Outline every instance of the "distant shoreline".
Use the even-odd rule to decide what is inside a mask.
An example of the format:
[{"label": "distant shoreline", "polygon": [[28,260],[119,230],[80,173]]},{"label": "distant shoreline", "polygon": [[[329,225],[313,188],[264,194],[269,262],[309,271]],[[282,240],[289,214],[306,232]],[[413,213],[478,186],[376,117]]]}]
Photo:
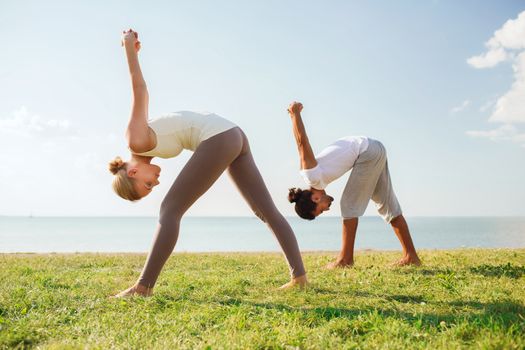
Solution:
[{"label": "distant shoreline", "polygon": [[[56,215],[0,215],[0,218],[29,218],[33,219],[52,218],[67,218],[72,219],[77,218],[81,219],[94,218],[113,218],[111,219],[119,218],[128,219],[133,218],[154,219],[159,217],[155,215],[151,216],[118,215],[113,216],[95,215],[88,215],[84,216],[80,215],[68,215],[64,216]],[[489,219],[500,218],[520,218],[525,219],[525,215],[496,215],[494,216],[478,215],[404,215],[406,219],[415,218],[431,218],[435,219],[440,218],[464,218],[468,219],[477,218],[485,218]],[[233,219],[237,218],[242,219],[246,219],[251,218],[259,220],[256,216],[184,216],[183,219],[193,218],[194,219],[218,219],[222,218],[227,219]],[[338,215],[324,215],[321,217],[316,218],[316,220],[330,219],[337,218],[342,218]],[[375,218],[382,220],[378,215],[365,215],[360,218]],[[285,216],[285,218],[290,219],[299,218],[296,216],[293,215],[289,216]]]},{"label": "distant shoreline", "polygon": [[[0,217],[0,253],[30,252],[35,253],[65,252],[70,253],[90,252],[101,253],[146,253],[151,246],[151,240],[158,222],[157,217],[107,217]],[[470,218],[466,217],[415,217],[407,219],[417,249],[508,248],[525,248],[525,217]],[[268,227],[256,217],[194,217],[182,218],[180,233],[175,252],[280,252],[280,248]],[[341,217],[323,217],[310,222],[297,217],[289,217],[288,221],[295,234],[301,251],[338,251],[341,245]],[[387,250],[399,251],[401,247],[390,226],[379,216],[366,216],[360,219],[355,246],[358,250],[382,251]]]},{"label": "distant shoreline", "polygon": [[[62,255],[66,256],[77,255],[101,255],[106,256],[145,255],[149,253],[146,251],[144,252],[14,252],[6,253],[0,252],[0,256],[5,255],[18,255],[43,256],[48,255],[57,256]],[[231,251],[193,252],[175,251],[170,255],[251,255],[282,255],[282,252],[272,251]],[[525,247],[499,248],[482,248],[476,247],[470,248],[466,247],[464,248],[438,249],[418,249],[419,252],[444,252],[449,251],[453,252],[470,251],[523,251],[525,254]],[[355,252],[360,253],[397,253],[401,251],[401,249],[397,250],[387,249],[379,249],[368,248],[364,249],[356,249]],[[300,252],[303,254],[314,255],[337,254],[339,251],[321,250],[307,250]]]}]

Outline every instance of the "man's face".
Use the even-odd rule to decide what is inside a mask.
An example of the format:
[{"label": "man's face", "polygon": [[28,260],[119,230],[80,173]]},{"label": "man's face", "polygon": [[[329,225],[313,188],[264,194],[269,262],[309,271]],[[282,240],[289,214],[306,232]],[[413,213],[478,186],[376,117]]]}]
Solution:
[{"label": "man's face", "polygon": [[312,188],[311,187],[312,194],[311,199],[315,204],[316,202],[316,207],[314,211],[313,210],[313,215],[318,216],[324,212],[330,210],[331,205],[334,200],[334,198],[326,194],[327,193],[323,190],[319,190]]}]

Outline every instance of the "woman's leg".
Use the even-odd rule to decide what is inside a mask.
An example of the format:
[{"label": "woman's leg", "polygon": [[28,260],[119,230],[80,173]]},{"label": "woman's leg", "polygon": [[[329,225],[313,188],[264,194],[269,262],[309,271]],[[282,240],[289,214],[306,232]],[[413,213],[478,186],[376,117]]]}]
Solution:
[{"label": "woman's leg", "polygon": [[267,224],[276,237],[286,257],[292,277],[297,278],[306,274],[301,256],[296,238],[289,224],[277,209],[253,159],[246,136],[243,134],[244,143],[242,152],[228,168],[229,174],[243,196],[254,212],[261,220]]},{"label": "woman's leg", "polygon": [[180,221],[183,215],[196,200],[209,189],[222,173],[240,153],[242,148],[242,136],[240,128],[234,128],[217,135],[201,143],[176,179],[162,202],[156,236],[140,278],[137,284],[150,288],[154,286],[160,272],[173,250],[178,237]]}]

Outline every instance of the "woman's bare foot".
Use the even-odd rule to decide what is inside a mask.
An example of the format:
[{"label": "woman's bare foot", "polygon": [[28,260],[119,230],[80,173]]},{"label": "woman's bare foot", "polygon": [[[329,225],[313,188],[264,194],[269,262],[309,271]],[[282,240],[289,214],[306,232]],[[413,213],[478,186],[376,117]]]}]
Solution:
[{"label": "woman's bare foot", "polygon": [[297,287],[301,289],[306,288],[306,287],[308,283],[306,276],[307,275],[304,275],[294,278],[289,282],[283,285],[278,289],[282,290],[289,289]]},{"label": "woman's bare foot", "polygon": [[141,296],[148,297],[152,295],[153,293],[153,288],[149,288],[141,285],[140,284],[136,284],[131,287],[113,296],[115,298],[121,298],[135,296]]},{"label": "woman's bare foot", "polygon": [[353,260],[348,261],[338,258],[338,259],[326,265],[325,268],[331,270],[338,268],[343,268],[352,267],[354,264]]},{"label": "woman's bare foot", "polygon": [[401,259],[391,264],[391,266],[397,267],[413,265],[414,266],[420,266],[421,264],[421,262],[417,255],[413,256],[407,255]]}]

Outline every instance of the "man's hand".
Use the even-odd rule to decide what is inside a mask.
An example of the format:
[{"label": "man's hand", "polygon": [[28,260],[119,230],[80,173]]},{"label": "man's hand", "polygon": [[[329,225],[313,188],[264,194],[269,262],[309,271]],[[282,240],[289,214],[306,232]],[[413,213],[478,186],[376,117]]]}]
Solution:
[{"label": "man's hand", "polygon": [[295,115],[300,114],[303,108],[303,107],[302,103],[295,101],[289,105],[289,106],[287,110],[288,112],[291,116]]},{"label": "man's hand", "polygon": [[308,139],[304,125],[300,114],[303,108],[302,103],[295,101],[289,105],[287,109],[288,113],[289,113],[294,135],[297,145],[299,153],[301,165],[301,169],[311,169],[317,166],[317,161],[315,157]]},{"label": "man's hand", "polygon": [[126,48],[130,48],[131,47],[135,49],[135,53],[139,51],[141,47],[141,43],[138,39],[138,33],[134,31],[131,29],[127,30],[129,31],[123,31],[121,41],[121,45]]}]

